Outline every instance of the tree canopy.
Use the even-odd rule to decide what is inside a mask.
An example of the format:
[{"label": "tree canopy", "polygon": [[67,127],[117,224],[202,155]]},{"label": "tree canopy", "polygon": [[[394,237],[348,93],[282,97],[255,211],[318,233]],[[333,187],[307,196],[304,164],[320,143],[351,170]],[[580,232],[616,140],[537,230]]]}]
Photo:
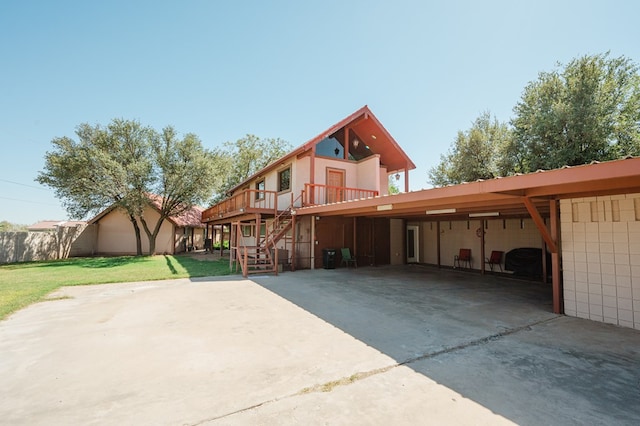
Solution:
[{"label": "tree canopy", "polygon": [[278,138],[260,138],[254,135],[249,134],[244,137],[234,142],[226,142],[222,149],[216,149],[215,154],[223,165],[219,170],[224,172],[219,177],[215,190],[216,196],[214,202],[224,197],[227,192],[272,162],[283,156],[293,148],[289,143]]},{"label": "tree canopy", "polygon": [[486,111],[475,120],[469,130],[463,132],[459,131],[454,143],[447,153],[442,155],[438,166],[430,170],[429,175],[430,180],[435,186],[440,186],[483,179],[489,179],[500,175],[503,167],[497,154],[503,151],[510,141],[511,133],[507,125],[499,122],[496,118],[492,118],[490,112]]},{"label": "tree canopy", "polygon": [[547,169],[613,159],[629,155],[640,156],[640,76],[637,65],[625,57],[612,58],[607,53],[576,58],[564,66],[558,64],[556,69],[550,72],[541,72],[536,80],[527,85],[520,100],[514,108],[514,115],[509,126],[495,122],[487,124],[487,113],[483,113],[466,132],[460,132],[448,153],[442,156],[439,164],[429,171],[429,180],[436,186]]},{"label": "tree canopy", "polygon": [[[127,214],[136,234],[137,253],[141,254],[140,228],[138,222],[142,223],[149,237],[150,253],[154,254],[157,231],[166,218],[205,201],[215,187],[215,155],[202,147],[200,140],[194,134],[188,134],[181,140],[172,127],[166,127],[161,134],[149,127],[142,126],[139,122],[115,118],[108,126],[81,124],[76,129],[77,141],[67,137],[55,138],[52,142],[54,149],[45,155],[45,166],[36,179],[39,183],[52,187],[72,217],[81,218],[97,213],[111,206],[123,209]],[[143,216],[145,209],[151,202],[150,194],[158,195],[163,201],[158,222],[150,226]]]}]

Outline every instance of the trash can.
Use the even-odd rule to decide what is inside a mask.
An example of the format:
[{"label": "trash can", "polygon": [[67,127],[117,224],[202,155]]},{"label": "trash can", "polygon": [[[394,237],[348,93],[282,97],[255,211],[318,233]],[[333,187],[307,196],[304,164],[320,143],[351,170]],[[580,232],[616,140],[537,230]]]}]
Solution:
[{"label": "trash can", "polygon": [[335,269],[336,265],[335,266],[336,260],[336,254],[337,250],[335,249],[326,248],[324,249],[323,250],[323,268],[326,269]]}]

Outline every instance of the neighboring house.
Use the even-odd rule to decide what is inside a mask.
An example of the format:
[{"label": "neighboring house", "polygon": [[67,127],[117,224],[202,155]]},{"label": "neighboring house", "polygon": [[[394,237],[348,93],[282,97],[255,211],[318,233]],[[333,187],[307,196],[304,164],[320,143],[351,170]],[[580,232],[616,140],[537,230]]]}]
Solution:
[{"label": "neighboring house", "polygon": [[27,227],[27,230],[33,232],[49,232],[57,230],[60,227],[67,227],[84,226],[88,223],[85,221],[71,221],[53,220],[51,221],[41,221]]},{"label": "neighboring house", "polygon": [[[231,229],[231,262],[239,262],[245,275],[254,272],[277,271],[276,262],[290,265],[291,269],[327,267],[327,254],[337,252],[336,267],[340,264],[340,248],[349,248],[359,265],[373,265],[419,263],[453,268],[461,248],[471,249],[471,262],[462,266],[483,274],[492,267],[511,267],[504,258],[518,249],[532,249],[540,252],[541,281],[551,280],[554,312],[640,329],[640,158],[630,158],[412,192],[408,192],[408,172],[416,167],[366,106],[266,167],[233,189],[228,198],[204,211],[201,217],[208,229],[223,225]],[[404,174],[404,193],[387,195],[387,178],[398,173]],[[488,260],[493,250],[505,253],[497,265],[490,265]]]},{"label": "neighboring house", "polygon": [[[205,227],[201,220],[202,208],[195,206],[180,215],[169,217],[162,224],[156,239],[156,253],[169,254],[174,254],[196,249],[204,249],[204,233]],[[115,206],[111,206],[89,221],[89,223],[97,225],[96,238],[96,253],[106,255],[136,255],[136,240],[133,226],[128,216],[124,210]],[[159,210],[161,201],[159,197],[152,195],[150,204],[146,207],[143,214],[150,228],[154,227],[160,217]],[[142,249],[143,253],[148,253],[149,249],[148,239],[141,223],[139,223],[141,234]]]}]

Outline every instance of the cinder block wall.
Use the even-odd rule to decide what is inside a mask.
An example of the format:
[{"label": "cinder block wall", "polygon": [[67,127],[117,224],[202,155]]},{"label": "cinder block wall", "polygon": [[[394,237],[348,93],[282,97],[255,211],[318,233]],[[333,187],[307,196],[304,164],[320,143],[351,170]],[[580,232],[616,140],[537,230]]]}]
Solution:
[{"label": "cinder block wall", "polygon": [[569,315],[633,328],[640,329],[640,194],[629,194],[625,195],[597,197],[562,200],[560,204],[563,277],[565,313]]}]

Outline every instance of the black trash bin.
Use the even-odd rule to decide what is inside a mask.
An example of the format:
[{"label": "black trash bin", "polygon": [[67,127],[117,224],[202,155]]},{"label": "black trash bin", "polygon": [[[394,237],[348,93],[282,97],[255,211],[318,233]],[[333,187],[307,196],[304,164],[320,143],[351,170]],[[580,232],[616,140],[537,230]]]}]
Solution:
[{"label": "black trash bin", "polygon": [[323,250],[323,268],[326,269],[335,269],[336,265],[336,254],[337,250],[335,249],[326,248],[324,249]]}]

